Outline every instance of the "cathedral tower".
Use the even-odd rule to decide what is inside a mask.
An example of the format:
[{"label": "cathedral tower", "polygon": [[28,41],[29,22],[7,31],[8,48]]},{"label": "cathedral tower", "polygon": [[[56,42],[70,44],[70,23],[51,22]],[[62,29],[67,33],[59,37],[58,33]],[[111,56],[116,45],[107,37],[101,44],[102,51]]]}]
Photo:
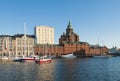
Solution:
[{"label": "cathedral tower", "polygon": [[66,29],[66,33],[63,33],[63,36],[62,34],[59,40],[59,44],[62,45],[67,42],[72,43],[79,42],[79,36],[75,33],[74,32],[71,24],[70,22],[70,20]]}]

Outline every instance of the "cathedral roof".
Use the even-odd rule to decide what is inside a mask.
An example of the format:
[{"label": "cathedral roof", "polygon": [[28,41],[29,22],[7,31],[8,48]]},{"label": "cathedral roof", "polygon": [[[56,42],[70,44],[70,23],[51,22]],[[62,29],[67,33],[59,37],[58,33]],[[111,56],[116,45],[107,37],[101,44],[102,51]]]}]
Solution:
[{"label": "cathedral roof", "polygon": [[72,26],[70,22],[70,20],[67,27],[67,29],[71,29],[72,27]]}]

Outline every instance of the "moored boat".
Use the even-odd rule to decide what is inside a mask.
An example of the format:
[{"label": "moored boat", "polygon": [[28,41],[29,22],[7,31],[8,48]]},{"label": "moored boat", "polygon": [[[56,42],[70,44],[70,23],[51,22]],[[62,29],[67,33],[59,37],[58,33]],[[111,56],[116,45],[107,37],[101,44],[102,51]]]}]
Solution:
[{"label": "moored boat", "polygon": [[72,52],[71,54],[61,55],[62,58],[76,58],[76,57]]},{"label": "moored boat", "polygon": [[23,56],[22,60],[30,62],[31,61],[33,61],[39,59],[39,57],[37,56],[33,56],[25,57]]},{"label": "moored boat", "polygon": [[107,54],[103,55],[105,54],[101,55],[95,55],[92,57],[99,57],[97,58],[102,57],[113,57],[110,55],[105,55]]},{"label": "moored boat", "polygon": [[5,56],[0,59],[2,60],[9,60],[9,57]]},{"label": "moored boat", "polygon": [[25,61],[21,59],[24,57],[17,56],[11,59],[13,62],[23,62]]},{"label": "moored boat", "polygon": [[41,56],[40,58],[35,60],[35,61],[37,64],[50,63],[52,62],[52,59],[46,56]]}]

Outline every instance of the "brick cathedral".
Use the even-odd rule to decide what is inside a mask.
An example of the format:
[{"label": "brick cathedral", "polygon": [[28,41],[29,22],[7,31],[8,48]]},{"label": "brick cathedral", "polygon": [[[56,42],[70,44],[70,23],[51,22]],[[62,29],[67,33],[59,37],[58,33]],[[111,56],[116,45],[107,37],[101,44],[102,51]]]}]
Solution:
[{"label": "brick cathedral", "polygon": [[101,54],[108,53],[108,49],[106,46],[92,45],[88,44],[90,43],[85,42],[81,42],[79,37],[80,36],[75,33],[74,32],[73,28],[70,22],[70,20],[66,29],[66,33],[63,33],[59,39],[59,44],[49,45],[51,44],[43,44],[35,45],[34,49],[35,53],[35,54],[42,55],[48,54],[49,55],[58,55],[58,56],[62,54],[67,54],[72,53],[78,56],[79,57],[85,56],[89,56]]}]

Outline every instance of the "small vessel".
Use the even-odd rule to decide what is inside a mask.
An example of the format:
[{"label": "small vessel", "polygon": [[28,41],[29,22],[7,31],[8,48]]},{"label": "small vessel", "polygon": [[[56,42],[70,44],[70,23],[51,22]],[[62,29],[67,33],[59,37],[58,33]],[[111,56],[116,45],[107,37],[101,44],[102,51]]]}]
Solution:
[{"label": "small vessel", "polygon": [[27,57],[23,56],[22,60],[30,62],[31,61],[33,61],[39,59],[39,57],[37,56],[32,56],[34,55]]},{"label": "small vessel", "polygon": [[111,57],[111,55],[105,55],[107,54],[103,55],[105,54],[101,55],[95,55],[92,57],[99,57],[97,58],[102,57]]},{"label": "small vessel", "polygon": [[76,57],[72,52],[71,54],[61,55],[62,58],[76,58]]},{"label": "small vessel", "polygon": [[37,64],[50,63],[52,62],[52,59],[46,56],[41,56],[40,58],[35,60],[35,61]]},{"label": "small vessel", "polygon": [[11,60],[11,58],[7,56],[2,56],[4,57],[0,58],[0,60],[6,62],[10,62]]},{"label": "small vessel", "polygon": [[5,56],[0,59],[2,60],[8,60],[10,59],[6,56]]},{"label": "small vessel", "polygon": [[11,59],[13,62],[24,62],[24,60],[22,58],[24,57],[18,56],[15,57]]}]

